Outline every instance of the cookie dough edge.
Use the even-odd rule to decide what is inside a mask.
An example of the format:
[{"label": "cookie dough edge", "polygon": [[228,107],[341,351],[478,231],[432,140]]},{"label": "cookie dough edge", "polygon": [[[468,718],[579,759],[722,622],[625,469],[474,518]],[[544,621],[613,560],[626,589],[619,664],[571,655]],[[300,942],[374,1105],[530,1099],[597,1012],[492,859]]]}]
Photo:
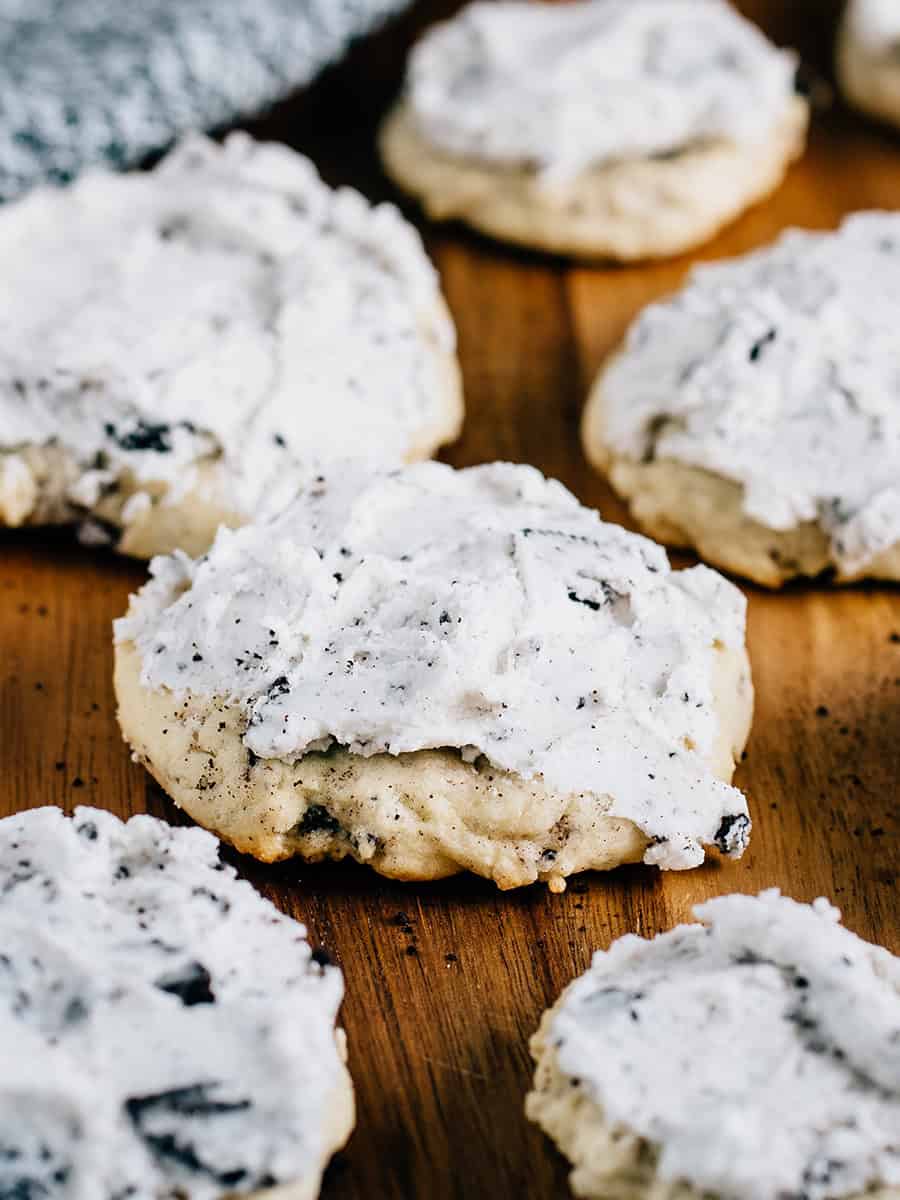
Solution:
[{"label": "cookie dough edge", "polygon": [[536,1065],[531,1089],[525,1098],[525,1115],[549,1137],[572,1166],[569,1181],[573,1193],[584,1200],[641,1200],[652,1195],[652,1200],[701,1200],[700,1195],[687,1185],[667,1184],[655,1179],[655,1157],[651,1146],[636,1134],[608,1123],[602,1108],[561,1070],[550,1037],[551,1024],[567,993],[567,988],[552,1008],[544,1012],[538,1029],[529,1042],[530,1053]]},{"label": "cookie dough edge", "polygon": [[356,1111],[354,1087],[347,1066],[346,1036],[341,1028],[336,1028],[335,1036],[342,1067],[342,1077],[323,1107],[327,1120],[327,1126],[322,1139],[323,1151],[320,1161],[312,1173],[300,1180],[290,1182],[249,1194],[226,1197],[225,1200],[318,1200],[325,1171],[333,1156],[345,1147],[355,1127]]},{"label": "cookie dough edge", "polygon": [[418,132],[408,101],[402,99],[387,116],[378,135],[383,168],[397,186],[420,201],[430,219],[458,219],[502,241],[571,257],[629,262],[676,256],[708,241],[750,207],[778,189],[790,164],[804,154],[810,111],[806,100],[795,96],[782,123],[765,142],[746,146],[724,143],[688,150],[674,159],[630,161],[588,171],[564,189],[551,193],[540,187],[537,174],[522,167],[491,167],[435,149]]}]

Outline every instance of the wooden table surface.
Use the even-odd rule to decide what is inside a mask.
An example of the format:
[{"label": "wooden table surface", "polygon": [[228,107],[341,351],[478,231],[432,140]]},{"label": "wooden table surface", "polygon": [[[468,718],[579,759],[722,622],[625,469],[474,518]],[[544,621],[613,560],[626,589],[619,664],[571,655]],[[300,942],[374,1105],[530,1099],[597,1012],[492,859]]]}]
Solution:
[{"label": "wooden table surface", "polygon": [[[599,948],[629,930],[649,936],[689,917],[692,904],[718,894],[777,886],[801,900],[828,895],[842,908],[849,927],[900,952],[897,890],[900,757],[900,590],[886,586],[840,589],[809,585],[772,595],[748,587],[750,648],[757,690],[757,713],[748,755],[735,780],[748,792],[755,824],[751,848],[740,863],[710,862],[700,870],[676,875],[639,867],[576,878],[562,897],[537,887],[503,895],[484,881],[464,877],[429,886],[393,885],[353,865],[263,868],[243,859],[238,867],[280,906],[296,915],[346,972],[347,996],[343,1010],[358,1098],[357,1133],[328,1173],[323,1195],[330,1200],[394,1197],[564,1197],[566,1167],[521,1112],[531,1073],[527,1042],[542,1011]],[[624,510],[582,459],[577,434],[579,412],[593,374],[641,305],[678,286],[692,260],[628,269],[576,267],[499,247],[457,228],[425,231],[458,326],[468,405],[465,435],[445,456],[458,466],[499,458],[534,463],[612,519],[627,521]],[[145,577],[143,566],[79,547],[66,535],[36,531],[0,536],[0,814],[43,804],[94,804],[124,815],[145,811],[176,821],[178,813],[125,751],[114,718],[110,624]],[[831,228],[850,209],[900,206],[900,139],[836,109],[817,118],[809,152],[774,200],[750,214],[697,257],[722,257],[764,244],[788,224]],[[376,199],[392,194],[376,167],[371,141],[374,117],[397,82],[402,52],[417,16],[355,53],[349,65],[254,128],[311,152],[331,179],[354,183]],[[828,2],[788,4],[766,3],[778,34],[796,34],[814,54],[826,43]],[[806,23],[788,32],[784,12],[793,9]],[[450,5],[430,4],[426,16]]]}]

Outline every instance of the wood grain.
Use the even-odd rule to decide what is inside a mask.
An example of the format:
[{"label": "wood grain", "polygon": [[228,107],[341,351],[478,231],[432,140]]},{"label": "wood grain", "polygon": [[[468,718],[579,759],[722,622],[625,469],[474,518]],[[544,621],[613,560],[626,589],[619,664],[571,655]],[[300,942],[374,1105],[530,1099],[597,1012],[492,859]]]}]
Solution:
[{"label": "wood grain", "polygon": [[[750,588],[750,645],[758,693],[757,715],[748,757],[737,777],[750,796],[756,832],[744,861],[677,875],[636,868],[578,879],[561,898],[536,888],[503,896],[480,880],[461,879],[420,887],[391,885],[356,867],[238,866],[280,906],[298,916],[345,970],[348,992],[343,1012],[359,1099],[359,1126],[348,1150],[330,1171],[324,1195],[331,1200],[421,1197],[559,1197],[567,1194],[564,1165],[521,1114],[531,1072],[526,1045],[541,1012],[598,948],[628,930],[650,935],[688,917],[692,903],[726,891],[778,886],[802,900],[826,893],[842,907],[849,927],[900,952],[897,891],[900,756],[900,590],[860,586],[839,592],[806,585],[773,596]],[[633,269],[587,269],[504,249],[458,229],[428,230],[427,235],[458,324],[469,406],[465,435],[446,457],[457,466],[500,457],[534,463],[617,520],[625,513],[581,457],[577,436],[578,414],[591,377],[640,306],[680,284],[690,260]],[[145,577],[142,567],[77,547],[65,534],[40,532],[0,536],[0,812],[44,804],[98,804],[123,815],[146,810],[176,821],[179,816],[124,751],[112,712],[110,623]],[[850,208],[900,207],[900,140],[838,110],[818,119],[810,151],[772,203],[751,213],[697,258],[719,257],[763,244],[789,223],[831,228]],[[375,198],[391,195],[374,162],[371,139],[376,115],[396,86],[404,47],[424,16],[422,10],[353,55],[349,65],[254,127],[311,152],[332,180],[356,183]],[[799,38],[825,66],[834,5],[811,1],[749,5],[781,37]],[[425,6],[425,18],[452,4]]]}]

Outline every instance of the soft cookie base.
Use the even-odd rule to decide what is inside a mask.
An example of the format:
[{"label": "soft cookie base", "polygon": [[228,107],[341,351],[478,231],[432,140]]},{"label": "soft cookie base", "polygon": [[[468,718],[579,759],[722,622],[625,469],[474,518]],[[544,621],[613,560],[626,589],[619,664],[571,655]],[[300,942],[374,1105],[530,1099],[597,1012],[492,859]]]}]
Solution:
[{"label": "soft cookie base", "polygon": [[526,1097],[525,1112],[554,1142],[574,1167],[568,1181],[575,1195],[593,1200],[693,1200],[700,1195],[686,1184],[671,1184],[658,1180],[655,1175],[656,1157],[651,1146],[633,1132],[609,1124],[601,1107],[580,1087],[561,1071],[550,1038],[550,1026],[555,1009],[544,1013],[539,1030],[531,1039],[530,1051],[537,1064],[532,1091]]},{"label": "soft cookie base", "polygon": [[705,469],[668,459],[643,462],[613,453],[606,442],[602,376],[591,393],[582,421],[582,441],[588,461],[607,476],[613,488],[629,502],[630,512],[645,533],[668,546],[693,548],[706,561],[766,587],[778,588],[794,578],[815,578],[830,570],[836,583],[849,583],[863,578],[900,581],[900,544],[895,545],[871,560],[862,572],[845,572],[835,560],[827,531],[813,520],[786,531],[772,530],[744,513],[742,486]]},{"label": "soft cookie base", "polygon": [[418,198],[431,218],[438,220],[457,218],[498,239],[567,256],[628,261],[676,256],[711,239],[718,231],[779,186],[790,163],[803,153],[810,112],[806,101],[796,97],[782,123],[766,141],[748,146],[722,142],[687,150],[673,158],[624,161],[585,172],[569,184],[551,189],[542,185],[537,173],[526,168],[492,166],[446,153],[432,146],[419,132],[409,105],[402,101],[387,118],[380,133],[380,151],[386,171],[399,187]]},{"label": "soft cookie base", "polygon": [[[307,861],[351,857],[385,876],[406,881],[437,879],[467,870],[494,880],[502,890],[543,880],[556,892],[564,889],[566,876],[587,869],[606,869],[642,860],[649,840],[632,822],[607,814],[613,803],[590,793],[556,795],[540,779],[529,781],[492,767],[482,759],[472,765],[453,750],[425,750],[398,755],[357,756],[343,749],[307,754],[297,762],[251,756],[242,740],[246,722],[238,707],[210,696],[178,696],[165,690],[151,691],[141,685],[141,657],[134,644],[125,642],[116,647],[115,683],[120,725],[137,761],[142,762],[179,807],[239,850],[267,862],[298,855]],[[721,735],[708,768],[728,782],[749,734],[753,700],[747,656],[745,650],[720,650],[715,688]]]}]

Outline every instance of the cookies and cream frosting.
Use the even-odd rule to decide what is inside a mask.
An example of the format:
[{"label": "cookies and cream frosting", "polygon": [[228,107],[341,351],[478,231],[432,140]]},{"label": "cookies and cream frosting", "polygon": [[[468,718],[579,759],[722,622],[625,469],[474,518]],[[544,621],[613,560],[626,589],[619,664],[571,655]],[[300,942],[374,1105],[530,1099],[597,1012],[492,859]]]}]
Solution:
[{"label": "cookies and cream frosting", "polygon": [[327,1105],[349,1086],[334,1034],[343,985],[339,970],[315,962],[301,926],[279,912],[218,859],[218,841],[203,830],[174,828],[146,815],[124,822],[104,811],[80,807],[70,820],[57,808],[43,808],[0,820],[0,1195],[11,1197],[63,1197],[67,1200],[148,1200],[178,1194],[204,1200],[287,1182],[315,1179],[331,1149],[326,1140]]},{"label": "cookies and cream frosting", "polygon": [[693,910],[703,925],[683,925],[648,942],[630,934],[594,956],[591,968],[569,987],[549,1019],[543,1040],[554,1049],[557,1067],[602,1110],[604,1126],[637,1134],[652,1145],[658,1178],[730,1200],[770,1200],[778,1195],[822,1200],[861,1195],[874,1186],[900,1186],[900,960],[841,927],[839,912],[824,900],[805,906],[770,891],[757,897],[734,895],[715,899]]},{"label": "cookies and cream frosting", "polygon": [[[454,332],[440,296],[437,276],[414,229],[389,205],[373,207],[357,192],[326,187],[310,161],[281,145],[256,143],[245,134],[232,134],[222,146],[198,136],[187,139],[152,172],[119,175],[95,170],[67,189],[42,188],[0,212],[0,253],[5,281],[0,306],[0,470],[16,472],[16,452],[30,446],[59,446],[75,466],[67,497],[74,517],[127,478],[151,490],[163,484],[173,498],[191,491],[198,463],[222,462],[228,490],[219,505],[247,516],[276,499],[306,463],[354,453],[396,464],[445,422],[444,361],[454,348]],[[128,502],[138,512],[140,492]]]},{"label": "cookies and cream frosting", "polygon": [[673,154],[709,141],[745,142],[766,139],[787,114],[794,91],[795,55],[779,50],[723,0],[581,0],[575,3],[547,4],[502,0],[496,3],[475,3],[425,35],[411,53],[406,97],[422,135],[439,150],[496,164],[533,166],[549,178],[569,177],[612,161]]},{"label": "cookies and cream frosting", "polygon": [[153,560],[151,581],[133,599],[129,616],[117,622],[116,639],[135,643],[143,659],[143,686],[228,699],[246,710],[245,745],[255,756],[293,761],[336,744],[364,756],[449,748],[529,779],[537,777],[562,794],[592,792],[602,812],[632,820],[651,840],[645,860],[676,869],[698,865],[708,844],[739,855],[750,832],[742,793],[715,778],[709,766],[721,728],[714,692],[715,661],[725,648],[742,653],[746,603],[738,590],[707,567],[672,572],[662,547],[603,521],[562,487],[530,467],[496,464],[461,471],[430,462],[388,473],[367,473],[353,466],[320,477],[272,522],[234,532],[221,530],[210,554],[194,562],[181,554]]},{"label": "cookies and cream frosting", "polygon": [[857,572],[900,539],[900,358],[895,317],[900,310],[900,215],[870,212],[848,218],[836,233],[787,232],[774,246],[736,260],[695,268],[682,292],[643,311],[629,331],[623,350],[611,363],[601,380],[605,445],[613,454],[639,461],[671,460],[705,469],[741,485],[745,515],[774,530],[791,530],[803,522],[818,521],[829,535],[833,559],[847,575]]}]

